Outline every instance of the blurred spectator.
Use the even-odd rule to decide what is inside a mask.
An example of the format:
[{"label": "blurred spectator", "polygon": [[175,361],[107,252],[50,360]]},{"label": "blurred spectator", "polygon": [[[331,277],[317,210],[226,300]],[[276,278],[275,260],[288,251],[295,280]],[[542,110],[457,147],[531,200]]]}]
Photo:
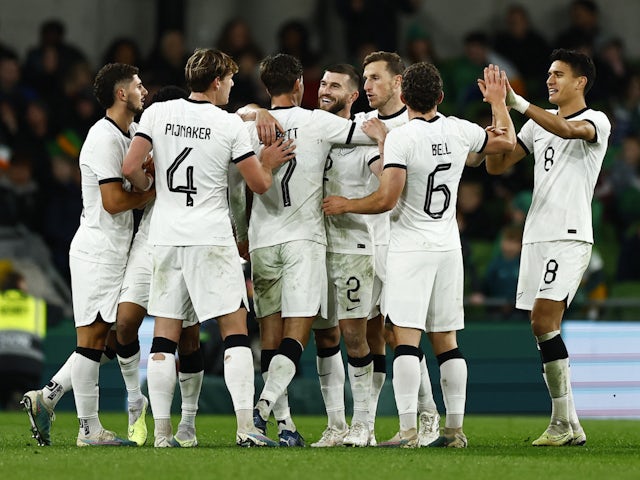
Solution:
[{"label": "blurred spectator", "polygon": [[140,76],[144,76],[145,83],[151,83],[162,86],[167,85],[176,85],[181,87],[185,87],[184,68],[189,55],[186,50],[185,42],[183,33],[178,30],[167,30],[160,37],[146,63],[145,68]]},{"label": "blurred spectator", "polygon": [[552,48],[559,48],[576,49],[587,48],[593,51],[596,45],[600,35],[599,14],[599,9],[596,3],[592,0],[574,0],[571,4],[569,10],[570,25],[557,36]]},{"label": "blurred spectator", "polygon": [[109,63],[121,63],[135,66],[140,68],[142,65],[142,55],[138,43],[133,39],[129,37],[118,37],[109,45],[103,55],[102,65],[105,65]]},{"label": "blurred spectator", "polygon": [[615,212],[615,219],[619,233],[625,232],[630,225],[640,219],[640,210],[637,205],[640,205],[640,138],[636,136],[628,136],[623,142],[622,146],[610,169],[607,180],[609,189],[612,193],[613,197]]},{"label": "blurred spectator", "polygon": [[268,95],[259,80],[258,66],[263,57],[263,53],[254,40],[248,23],[242,18],[238,17],[228,21],[224,26],[216,42],[217,48],[231,56],[237,63],[239,70],[234,76],[234,86],[231,92],[229,103],[225,108],[229,111],[235,111],[239,108],[253,102],[266,108],[270,104]]},{"label": "blurred spectator", "polygon": [[237,17],[230,20],[224,25],[218,38],[215,43],[216,48],[229,55],[237,62],[240,54],[248,49],[255,51],[259,61],[262,59],[263,55],[253,38],[249,24],[242,17]]},{"label": "blurred spectator", "polygon": [[87,62],[86,56],[77,48],[65,42],[65,26],[60,20],[47,20],[40,26],[40,37],[38,46],[29,50],[24,65],[25,81],[36,88],[48,100],[52,100],[60,91],[63,80],[72,66],[80,62]]},{"label": "blurred spectator", "polygon": [[32,177],[32,164],[28,153],[17,149],[13,154],[8,167],[4,175],[0,177],[0,195],[2,208],[0,210],[0,225],[14,226],[21,224],[26,226],[33,232],[41,232],[42,206],[39,187]]},{"label": "blurred spectator", "polygon": [[482,281],[481,291],[472,295],[471,302],[475,304],[482,304],[490,300],[493,305],[488,305],[488,313],[501,318],[508,318],[516,313],[515,304],[521,253],[523,228],[518,225],[510,225],[502,229],[499,241],[499,249],[493,256],[488,266]]},{"label": "blurred spectator", "polygon": [[270,107],[270,100],[265,88],[264,88],[259,79],[259,62],[262,60],[260,51],[251,47],[247,47],[237,53],[236,60],[238,67],[238,72],[233,76],[234,86],[230,93],[229,104],[224,108],[231,112],[235,112],[239,108],[251,103],[266,107]]},{"label": "blurred spectator", "polygon": [[594,60],[597,72],[597,79],[592,90],[589,95],[591,100],[603,103],[622,98],[624,95],[625,88],[631,76],[632,72],[631,67],[626,57],[625,49],[623,41],[619,38],[610,38],[601,45]]},{"label": "blurred spectator", "polygon": [[19,118],[21,114],[26,108],[27,103],[36,96],[35,92],[31,89],[22,84],[20,68],[18,57],[14,55],[9,55],[0,58],[0,143],[5,142],[10,145],[18,134],[19,126]]},{"label": "blurred spectator", "polygon": [[459,185],[458,191],[457,212],[460,217],[459,220],[463,225],[462,229],[467,239],[472,240],[493,240],[498,232],[503,215],[503,211],[495,212],[490,208],[485,208],[485,197],[483,185],[479,181],[471,180],[462,180]]},{"label": "blurred spectator", "polygon": [[497,64],[505,71],[512,87],[517,93],[524,93],[524,84],[519,72],[514,65],[505,58],[493,51],[490,46],[489,37],[484,32],[474,31],[467,34],[464,38],[464,54],[443,67],[442,71],[444,84],[448,87],[450,94],[448,101],[445,95],[444,108],[453,109],[445,113],[461,116],[465,118],[472,118],[478,115],[480,111],[487,108],[477,84],[477,79],[483,77],[483,68],[490,64]]},{"label": "blurred spectator", "polygon": [[373,51],[380,50],[393,52],[397,51],[399,14],[417,12],[423,0],[336,0],[337,13],[341,16],[344,21],[348,56],[353,59],[359,56],[362,44],[373,44]]},{"label": "blurred spectator", "polygon": [[435,64],[438,64],[438,60],[431,39],[425,29],[419,23],[413,23],[407,30],[404,48],[404,60],[406,66],[420,62],[427,62]]},{"label": "blurred spectator", "polygon": [[51,129],[51,122],[48,108],[41,100],[34,100],[28,103],[21,122],[21,127],[16,139],[16,149],[24,151],[29,156],[32,166],[32,174],[34,179],[42,191],[44,198],[48,197],[50,193],[48,189],[52,181],[49,147],[50,143],[54,141],[54,135]]},{"label": "blurred spectator", "polygon": [[278,31],[278,53],[283,53],[291,55],[299,59],[302,64],[304,71],[303,77],[304,89],[301,107],[313,109],[317,107],[317,93],[322,75],[320,64],[320,55],[312,48],[309,30],[305,24],[298,20],[291,20],[281,25]]},{"label": "blurred spectator", "polygon": [[[39,387],[44,366],[44,355],[42,343],[46,335],[47,323],[47,306],[44,300],[29,295],[24,277],[14,270],[4,274],[0,282],[0,382],[3,386],[0,390],[0,406],[4,409],[16,410],[20,408],[19,402],[24,392]],[[50,326],[60,320],[61,311],[51,306]]]},{"label": "blurred spectator", "polygon": [[9,103],[17,111],[23,111],[27,102],[36,96],[36,92],[23,84],[18,56],[5,56],[0,58],[0,101]]},{"label": "blurred spectator", "polygon": [[640,73],[634,73],[628,80],[623,90],[624,94],[621,99],[614,99],[611,107],[613,119],[615,126],[612,130],[612,135],[610,139],[610,143],[615,146],[620,145],[625,137],[636,135],[640,135]]},{"label": "blurred spectator", "polygon": [[533,29],[528,12],[522,5],[514,4],[508,7],[506,14],[506,29],[497,33],[493,41],[494,50],[514,64],[525,80],[527,92],[535,98],[546,98],[545,73],[548,69],[551,50],[547,42],[538,31]]},{"label": "blurred spectator", "polygon": [[52,157],[52,172],[53,180],[51,188],[51,193],[43,208],[43,214],[44,218],[42,231],[43,237],[50,249],[53,263],[60,275],[70,284],[69,260],[69,249],[71,241],[79,225],[82,212],[82,200],[80,176],[80,172],[77,161],[77,155],[74,159],[59,151]]},{"label": "blurred spectator", "polygon": [[619,254],[615,278],[616,281],[640,281],[640,248],[640,221],[632,225],[624,236],[620,246]]}]

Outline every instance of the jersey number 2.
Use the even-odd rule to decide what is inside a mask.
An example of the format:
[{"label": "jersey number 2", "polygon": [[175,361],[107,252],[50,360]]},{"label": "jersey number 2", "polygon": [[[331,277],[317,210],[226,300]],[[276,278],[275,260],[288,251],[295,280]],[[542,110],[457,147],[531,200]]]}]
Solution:
[{"label": "jersey number 2", "polygon": [[193,207],[193,195],[197,194],[197,189],[194,185],[193,174],[194,167],[189,165],[186,169],[186,185],[174,185],[174,177],[180,165],[193,150],[191,147],[186,147],[175,159],[171,166],[166,170],[168,187],[171,192],[183,193],[186,194],[186,207]]}]

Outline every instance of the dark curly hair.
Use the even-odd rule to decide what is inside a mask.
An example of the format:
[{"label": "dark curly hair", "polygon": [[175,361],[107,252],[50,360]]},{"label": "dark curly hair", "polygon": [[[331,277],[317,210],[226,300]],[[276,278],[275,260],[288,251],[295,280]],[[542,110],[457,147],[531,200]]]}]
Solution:
[{"label": "dark curly hair", "polygon": [[133,78],[139,71],[137,67],[120,63],[110,63],[101,68],[95,77],[93,89],[95,97],[104,109],[108,109],[114,104],[116,88],[121,84],[131,82]]},{"label": "dark curly hair", "polygon": [[426,62],[419,62],[408,67],[404,72],[401,85],[401,90],[405,102],[411,109],[421,113],[425,113],[431,110],[435,107],[439,100],[443,90],[443,82],[439,71],[433,64]]}]

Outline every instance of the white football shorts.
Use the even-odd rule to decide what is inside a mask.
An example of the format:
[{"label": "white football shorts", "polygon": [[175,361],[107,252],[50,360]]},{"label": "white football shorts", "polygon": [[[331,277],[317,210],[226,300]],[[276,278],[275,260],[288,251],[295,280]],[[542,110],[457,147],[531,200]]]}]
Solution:
[{"label": "white football shorts", "polygon": [[281,311],[282,318],[297,317],[314,317],[319,313],[326,318],[327,277],[326,272],[326,246],[310,240],[297,240],[272,246],[255,249],[251,253],[252,274],[255,315],[259,319]]},{"label": "white football shorts", "polygon": [[568,307],[576,293],[590,260],[592,244],[586,242],[569,240],[553,241],[524,244],[522,248],[516,298],[516,308],[531,311],[536,298],[540,298],[558,301],[566,301]]},{"label": "white football shorts", "polygon": [[385,286],[385,304],[386,312],[392,324],[402,327],[419,329],[428,332],[446,332],[464,329],[463,289],[464,285],[463,263],[461,249],[448,251],[389,252],[387,259],[387,274]]},{"label": "white football shorts", "polygon": [[104,322],[115,324],[117,313],[117,307],[125,271],[125,264],[106,264],[93,262],[70,256],[69,261],[71,277],[72,298],[75,326],[78,327],[92,325],[99,314]]},{"label": "white football shorts", "polygon": [[241,305],[248,309],[247,291],[239,255],[236,246],[159,246],[152,246],[153,268],[151,278],[148,310],[150,315],[183,320],[188,319],[194,312],[200,322],[237,311]]}]

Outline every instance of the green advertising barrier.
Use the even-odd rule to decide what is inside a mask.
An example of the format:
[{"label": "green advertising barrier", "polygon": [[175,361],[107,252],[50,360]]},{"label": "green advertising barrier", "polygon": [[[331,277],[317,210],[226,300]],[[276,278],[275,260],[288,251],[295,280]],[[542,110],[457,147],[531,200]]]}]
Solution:
[{"label": "green advertising barrier", "polygon": [[[550,409],[549,398],[541,376],[539,358],[528,322],[488,323],[469,322],[466,329],[459,333],[459,344],[468,364],[468,380],[467,413],[548,413]],[[315,364],[315,347],[311,341],[302,357],[299,371],[289,388],[289,399],[293,414],[325,414]],[[44,380],[48,380],[66,360],[75,347],[75,331],[70,324],[51,329],[45,343],[46,365]],[[100,367],[100,411],[125,411],[126,392],[116,360]],[[206,375],[204,380],[200,402],[200,413],[233,413],[232,403],[222,377]],[[387,355],[388,378],[381,394],[378,411],[380,415],[397,415],[391,382],[392,364],[392,354]],[[425,340],[422,346],[427,355],[427,360],[435,397],[440,411],[444,412],[439,382],[439,368],[428,344]],[[60,402],[57,408],[61,410],[74,410],[73,394],[69,393]],[[352,403],[349,388],[345,388],[346,413],[351,414]],[[263,387],[262,376],[256,374],[256,396]],[[180,401],[178,388],[173,411],[179,412]]]}]

